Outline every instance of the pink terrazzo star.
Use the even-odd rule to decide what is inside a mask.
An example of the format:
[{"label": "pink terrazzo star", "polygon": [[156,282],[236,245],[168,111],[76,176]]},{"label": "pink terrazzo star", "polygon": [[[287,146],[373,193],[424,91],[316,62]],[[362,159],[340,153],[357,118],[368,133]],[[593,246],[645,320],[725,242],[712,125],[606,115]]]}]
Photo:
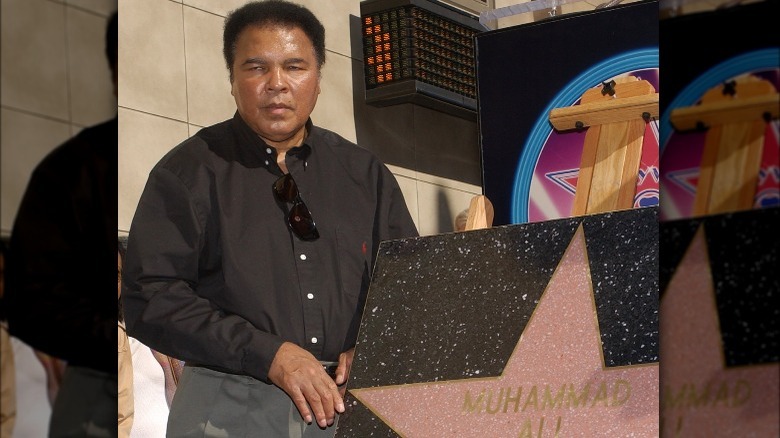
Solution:
[{"label": "pink terrazzo star", "polygon": [[663,437],[780,437],[780,410],[778,406],[780,387],[780,363],[726,368],[723,351],[714,291],[704,232],[701,226],[670,282],[661,304],[660,333],[661,337],[662,429]]},{"label": "pink terrazzo star", "polygon": [[523,333],[502,375],[498,377],[369,388],[351,389],[352,394],[402,437],[564,437],[568,436],[605,437],[654,437],[659,435],[658,364],[605,368],[582,228],[577,231]]}]

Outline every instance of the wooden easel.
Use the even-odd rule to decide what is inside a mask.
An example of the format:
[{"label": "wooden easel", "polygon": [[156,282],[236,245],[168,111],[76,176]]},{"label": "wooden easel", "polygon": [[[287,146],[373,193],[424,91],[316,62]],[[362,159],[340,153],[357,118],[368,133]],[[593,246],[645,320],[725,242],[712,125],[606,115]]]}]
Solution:
[{"label": "wooden easel", "polygon": [[778,118],[780,111],[780,96],[771,82],[751,76],[744,76],[729,83],[712,88],[703,95],[699,105],[671,110],[670,121],[676,130],[707,129],[693,211],[694,216],[751,209],[754,201],[763,150],[766,125],[771,119]]},{"label": "wooden easel", "polygon": [[658,94],[650,82],[629,76],[605,83],[600,87],[589,89],[582,95],[579,105],[553,109],[548,118],[555,129],[561,131],[589,128],[586,132],[574,202],[571,214],[575,216],[633,208],[646,123],[652,118],[657,118],[659,113]]},{"label": "wooden easel", "polygon": [[492,226],[494,215],[494,210],[492,204],[485,195],[477,195],[472,198],[468,212],[468,217],[464,231],[488,228]]}]

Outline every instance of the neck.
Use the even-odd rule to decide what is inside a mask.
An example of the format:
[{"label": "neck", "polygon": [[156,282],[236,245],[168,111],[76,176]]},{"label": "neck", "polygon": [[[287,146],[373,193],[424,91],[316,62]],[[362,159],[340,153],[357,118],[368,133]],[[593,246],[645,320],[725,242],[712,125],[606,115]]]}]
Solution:
[{"label": "neck", "polygon": [[305,127],[303,127],[288,139],[281,141],[271,141],[265,138],[261,137],[267,144],[275,148],[277,152],[277,163],[278,165],[284,173],[288,173],[288,171],[285,160],[287,152],[291,149],[302,145],[308,133]]},{"label": "neck", "polygon": [[283,156],[286,152],[295,147],[301,146],[307,135],[305,127],[303,127],[287,139],[277,141],[271,140],[262,136],[260,136],[264,141],[267,144],[275,148],[280,156]]},{"label": "neck", "polygon": [[285,158],[286,158],[286,150],[284,151],[279,151],[277,155],[277,165],[278,165],[284,174],[288,173],[288,171]]}]

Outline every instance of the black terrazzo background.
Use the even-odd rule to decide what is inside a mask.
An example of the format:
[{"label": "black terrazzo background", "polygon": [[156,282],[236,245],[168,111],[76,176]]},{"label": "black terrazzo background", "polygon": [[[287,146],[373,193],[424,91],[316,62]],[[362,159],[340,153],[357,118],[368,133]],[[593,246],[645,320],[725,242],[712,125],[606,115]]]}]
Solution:
[{"label": "black terrazzo background", "polygon": [[[608,367],[658,361],[658,292],[657,271],[658,239],[657,206],[597,215],[491,228],[482,230],[384,242],[380,247],[362,321],[348,389],[428,382],[500,375],[540,297],[579,225],[583,223],[591,268],[605,357]],[[338,437],[397,436],[348,392],[346,398],[347,412],[340,417],[337,432]]]},{"label": "black terrazzo background", "polygon": [[612,213],[588,217],[583,222],[599,323],[606,366],[628,365],[658,361],[659,340],[658,319],[659,292],[658,285],[658,242],[659,238],[657,208],[646,210],[631,210],[621,213]]},{"label": "black terrazzo background", "polygon": [[690,219],[670,221],[665,221],[660,223],[660,234],[659,238],[660,246],[660,257],[658,277],[659,277],[659,289],[662,297],[670,281],[701,223],[701,219],[696,219]]},{"label": "black terrazzo background", "polygon": [[394,438],[400,436],[385,423],[375,416],[372,411],[353,397],[349,395],[346,401],[345,412],[339,416],[335,436],[340,438],[347,437],[361,438],[365,437],[378,438]]},{"label": "black terrazzo background", "polygon": [[539,299],[581,221],[569,219],[548,223],[538,223],[388,242],[381,245],[364,313],[351,375],[351,384],[358,387],[415,383],[500,375]]},{"label": "black terrazzo background", "polygon": [[664,222],[660,224],[661,277],[663,293],[699,227],[703,226],[707,245],[726,365],[737,366],[780,362],[780,264],[778,256],[780,249],[780,207],[771,208]]},{"label": "black terrazzo background", "polygon": [[780,208],[776,208],[756,210],[704,218],[704,226],[709,254],[727,366],[733,366],[780,362],[780,276],[778,260],[780,241]]}]

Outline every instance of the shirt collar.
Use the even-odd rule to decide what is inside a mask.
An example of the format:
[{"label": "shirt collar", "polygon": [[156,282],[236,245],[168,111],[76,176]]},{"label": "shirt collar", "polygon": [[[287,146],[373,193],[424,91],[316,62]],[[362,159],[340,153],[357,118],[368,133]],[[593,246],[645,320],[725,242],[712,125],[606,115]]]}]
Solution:
[{"label": "shirt collar", "polygon": [[315,139],[312,138],[313,124],[310,117],[306,122],[305,127],[306,133],[303,141],[301,146],[295,147],[289,150],[288,154],[297,156],[300,160],[307,160],[310,155],[312,150],[311,141]]},{"label": "shirt collar", "polygon": [[[236,110],[232,120],[238,131],[243,141],[250,145],[252,150],[256,151],[264,156],[272,155],[273,159],[268,161],[267,166],[270,169],[275,171],[278,167],[275,163],[276,153],[276,149],[268,144],[250,128]],[[305,124],[307,134],[301,146],[295,147],[289,150],[287,154],[305,162],[309,157],[313,149],[312,145],[316,140],[316,135],[314,126],[310,117]],[[273,151],[270,155],[267,151],[269,148]]]}]

